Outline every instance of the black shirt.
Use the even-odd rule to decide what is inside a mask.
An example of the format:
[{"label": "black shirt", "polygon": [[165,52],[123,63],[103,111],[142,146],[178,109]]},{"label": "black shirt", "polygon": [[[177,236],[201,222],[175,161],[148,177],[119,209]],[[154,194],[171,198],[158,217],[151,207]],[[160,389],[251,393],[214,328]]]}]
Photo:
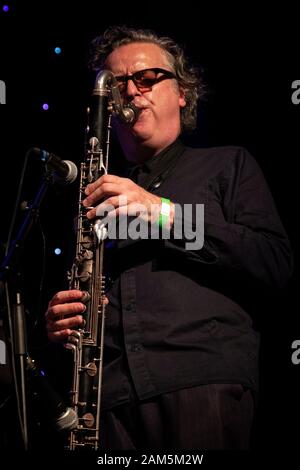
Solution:
[{"label": "black shirt", "polygon": [[[112,244],[107,254],[113,282],[108,294],[104,357],[104,368],[102,406],[107,408],[136,399],[146,399],[165,392],[206,383],[240,383],[253,389],[257,389],[259,336],[253,326],[253,320],[264,313],[261,298],[262,291],[284,285],[291,271],[291,259],[289,243],[279,218],[270,193],[261,171],[254,159],[243,148],[233,147],[202,149],[185,148],[177,141],[160,154],[132,170],[138,183],[158,195],[168,198],[180,207],[189,203],[194,210],[196,204],[204,204],[204,246],[200,249],[186,249],[188,230],[182,240],[175,237],[173,232],[170,239],[146,240],[122,240]],[[192,230],[195,226],[195,213],[191,212],[186,221]],[[157,188],[153,183],[161,176],[161,180]]]}]

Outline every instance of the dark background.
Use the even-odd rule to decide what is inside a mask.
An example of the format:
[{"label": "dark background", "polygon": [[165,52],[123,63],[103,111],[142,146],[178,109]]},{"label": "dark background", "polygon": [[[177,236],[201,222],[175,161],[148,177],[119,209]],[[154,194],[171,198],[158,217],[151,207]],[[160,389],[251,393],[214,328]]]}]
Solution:
[{"label": "dark background", "polygon": [[[298,261],[298,175],[300,106],[293,105],[291,83],[300,78],[297,44],[296,16],[292,9],[272,9],[263,13],[260,8],[231,9],[212,4],[209,12],[203,8],[203,2],[185,2],[175,7],[173,2],[164,4],[167,12],[162,13],[159,5],[143,2],[118,4],[90,1],[75,6],[70,2],[52,1],[38,2],[7,2],[11,11],[4,13],[0,2],[0,79],[6,82],[7,104],[0,106],[0,148],[1,162],[0,185],[1,217],[0,238],[3,251],[15,202],[26,151],[32,146],[44,148],[78,164],[83,158],[84,129],[86,121],[86,109],[94,78],[88,71],[86,65],[90,40],[110,25],[119,24],[151,29],[172,37],[185,47],[192,61],[202,67],[207,89],[206,100],[200,104],[198,128],[189,141],[202,146],[239,145],[246,147],[256,159],[262,168],[291,241],[295,257],[295,274],[288,286],[268,308],[261,312],[262,351],[261,358],[261,394],[255,442],[255,448],[274,450],[275,443],[285,449],[296,450],[299,438],[292,428],[300,420],[299,381],[300,367],[291,363],[291,343],[300,337],[299,307],[297,301]],[[25,244],[25,253],[21,261],[24,278],[24,296],[28,319],[31,347],[38,350],[45,339],[43,333],[43,315],[46,303],[55,291],[63,286],[72,238],[72,222],[76,207],[77,189],[76,185],[64,189],[52,187],[43,201],[40,217],[43,235],[38,225],[31,233]],[[30,201],[35,194],[41,180],[42,170],[38,162],[30,160],[26,174],[22,199]],[[46,242],[45,269],[43,265],[43,237]],[[56,256],[52,250],[57,247],[62,248],[62,256]],[[53,52],[57,45],[63,52],[58,56]],[[43,111],[41,105],[49,102],[49,111]],[[44,271],[44,283],[41,289],[41,278]]]}]

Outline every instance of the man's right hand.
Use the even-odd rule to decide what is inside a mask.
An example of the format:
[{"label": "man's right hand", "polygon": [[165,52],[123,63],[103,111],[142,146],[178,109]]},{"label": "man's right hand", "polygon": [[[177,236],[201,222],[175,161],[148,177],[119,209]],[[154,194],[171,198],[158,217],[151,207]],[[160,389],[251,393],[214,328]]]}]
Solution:
[{"label": "man's right hand", "polygon": [[81,301],[85,294],[79,290],[68,290],[66,291],[61,291],[54,295],[49,303],[47,311],[45,315],[46,319],[46,324],[49,340],[56,342],[66,342],[74,329],[83,325],[84,321],[82,315],[82,313],[86,310],[86,306]]}]

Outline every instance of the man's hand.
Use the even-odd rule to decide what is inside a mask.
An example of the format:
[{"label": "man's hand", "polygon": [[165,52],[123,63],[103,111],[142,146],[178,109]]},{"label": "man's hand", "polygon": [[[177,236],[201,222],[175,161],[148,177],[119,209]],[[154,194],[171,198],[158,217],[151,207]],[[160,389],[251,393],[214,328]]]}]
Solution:
[{"label": "man's hand", "polygon": [[[87,213],[87,217],[91,219],[95,218],[98,214],[103,214],[106,210],[110,210],[109,217],[116,217],[122,215],[127,215],[138,216],[146,222],[153,223],[158,220],[162,203],[160,197],[149,192],[139,186],[130,179],[107,174],[102,176],[96,181],[87,186],[85,192],[87,196],[83,202],[84,207],[91,208]],[[174,204],[171,205],[170,223],[173,224],[174,214]],[[102,200],[102,202],[95,207],[93,206]]]},{"label": "man's hand", "polygon": [[46,314],[46,326],[49,340],[56,342],[65,342],[72,333],[72,329],[82,326],[84,321],[82,315],[81,315],[86,309],[85,305],[80,301],[85,294],[79,290],[69,290],[67,291],[61,291],[54,295],[52,299],[50,300]]},{"label": "man's hand", "polygon": [[[73,328],[83,327],[84,321],[82,314],[86,311],[86,305],[82,302],[86,301],[87,295],[86,291],[74,290],[61,291],[55,294],[48,304],[48,308],[45,315],[46,321],[46,326],[49,340],[55,342],[67,342],[69,337],[75,329]],[[103,296],[103,302],[106,306],[108,304],[108,300],[106,296]]]}]

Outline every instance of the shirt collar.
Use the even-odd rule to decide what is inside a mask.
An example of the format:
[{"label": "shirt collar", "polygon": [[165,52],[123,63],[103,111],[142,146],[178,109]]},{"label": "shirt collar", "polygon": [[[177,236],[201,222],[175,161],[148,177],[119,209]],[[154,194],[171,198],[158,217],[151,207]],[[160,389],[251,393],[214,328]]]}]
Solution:
[{"label": "shirt collar", "polygon": [[159,164],[160,165],[164,162],[168,160],[172,157],[175,151],[179,146],[182,147],[182,143],[179,138],[172,143],[156,155],[152,157],[142,164],[143,169],[145,169],[145,171],[150,172]]},{"label": "shirt collar", "polygon": [[157,169],[162,168],[166,165],[168,161],[172,159],[173,155],[177,152],[177,149],[185,147],[184,146],[180,139],[178,138],[159,153],[156,155],[150,158],[145,162],[143,164],[139,164],[132,166],[128,168],[128,177],[132,178],[135,175],[142,173],[151,173]]}]

